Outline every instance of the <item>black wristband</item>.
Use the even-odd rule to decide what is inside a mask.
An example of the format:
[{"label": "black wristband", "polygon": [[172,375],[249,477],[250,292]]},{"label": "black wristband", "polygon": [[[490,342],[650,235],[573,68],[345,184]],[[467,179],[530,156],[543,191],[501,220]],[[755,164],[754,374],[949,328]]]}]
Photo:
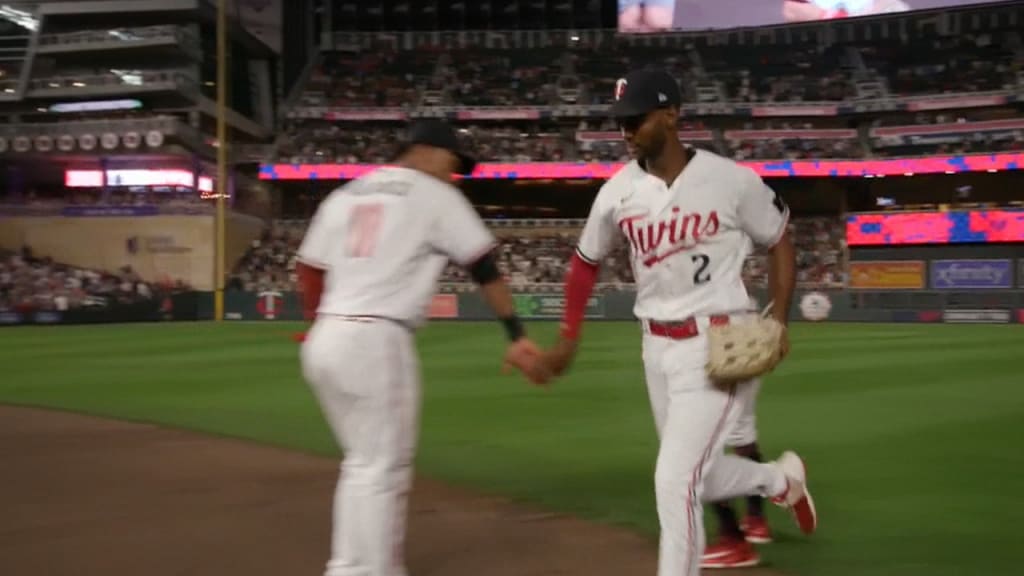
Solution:
[{"label": "black wristband", "polygon": [[525,329],[517,316],[513,316],[500,319],[506,331],[508,338],[512,343],[525,336]]}]

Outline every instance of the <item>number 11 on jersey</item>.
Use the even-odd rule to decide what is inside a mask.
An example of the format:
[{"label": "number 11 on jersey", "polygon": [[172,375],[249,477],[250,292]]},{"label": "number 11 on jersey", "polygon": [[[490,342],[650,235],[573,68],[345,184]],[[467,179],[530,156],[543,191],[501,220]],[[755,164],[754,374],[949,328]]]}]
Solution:
[{"label": "number 11 on jersey", "polygon": [[351,209],[348,221],[346,240],[346,253],[353,258],[367,258],[374,254],[379,236],[383,214],[383,205],[379,203],[354,205]]}]

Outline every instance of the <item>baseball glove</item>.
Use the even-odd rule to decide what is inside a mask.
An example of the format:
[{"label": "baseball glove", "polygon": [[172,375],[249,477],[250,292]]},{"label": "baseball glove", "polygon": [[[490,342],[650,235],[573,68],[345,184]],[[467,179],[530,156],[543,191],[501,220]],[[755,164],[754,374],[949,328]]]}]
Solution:
[{"label": "baseball glove", "polygon": [[784,328],[782,324],[766,314],[771,307],[770,303],[762,315],[751,320],[710,327],[708,331],[708,361],[705,370],[711,379],[720,383],[730,383],[752,379],[769,372],[781,361],[781,344]]}]

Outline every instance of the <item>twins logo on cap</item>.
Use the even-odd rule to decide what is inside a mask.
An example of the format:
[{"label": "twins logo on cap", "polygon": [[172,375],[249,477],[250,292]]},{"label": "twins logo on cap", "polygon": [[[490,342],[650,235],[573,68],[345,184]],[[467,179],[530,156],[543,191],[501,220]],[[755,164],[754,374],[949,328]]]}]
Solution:
[{"label": "twins logo on cap", "polygon": [[614,95],[615,100],[620,100],[624,96],[627,84],[627,80],[625,78],[621,78],[616,81]]}]

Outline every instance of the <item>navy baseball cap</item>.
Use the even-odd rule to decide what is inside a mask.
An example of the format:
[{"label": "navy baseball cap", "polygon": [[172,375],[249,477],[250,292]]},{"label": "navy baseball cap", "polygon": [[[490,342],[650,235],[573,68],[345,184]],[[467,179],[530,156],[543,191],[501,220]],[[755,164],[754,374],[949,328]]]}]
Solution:
[{"label": "navy baseball cap", "polygon": [[641,116],[657,109],[681,105],[681,93],[676,79],[665,70],[656,68],[646,68],[630,72],[623,78],[617,79],[614,95],[615,99],[611,109],[612,116],[619,118]]},{"label": "navy baseball cap", "polygon": [[408,138],[401,148],[399,154],[403,153],[410,147],[414,145],[425,145],[445,149],[458,157],[460,162],[458,173],[464,175],[472,174],[478,162],[466,153],[462,151],[455,132],[449,124],[440,119],[424,119],[415,122],[410,129]]}]

